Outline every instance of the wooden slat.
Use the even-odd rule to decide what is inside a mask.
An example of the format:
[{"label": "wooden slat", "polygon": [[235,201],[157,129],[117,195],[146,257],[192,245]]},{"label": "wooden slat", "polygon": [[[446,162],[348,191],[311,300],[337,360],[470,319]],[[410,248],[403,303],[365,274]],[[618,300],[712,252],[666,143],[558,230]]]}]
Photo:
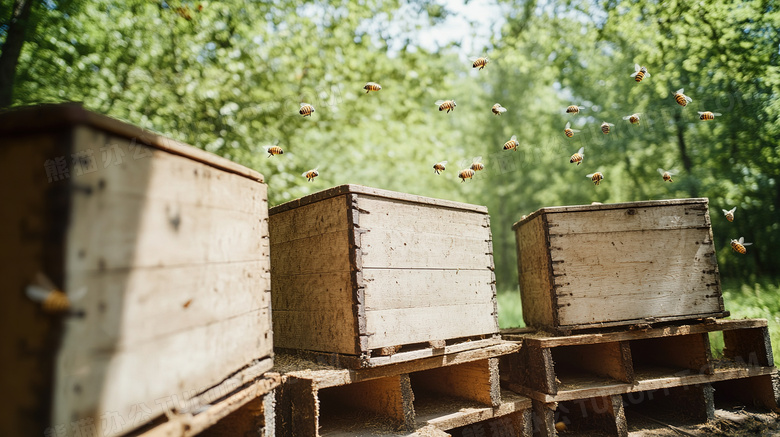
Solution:
[{"label": "wooden slat", "polygon": [[324,308],[307,311],[283,310],[274,308],[273,314],[274,338],[275,346],[280,348],[303,349],[314,351],[333,352],[348,354],[359,354],[355,342],[355,331],[351,306],[337,306],[330,308]]},{"label": "wooden slat", "polygon": [[[335,231],[329,233],[307,238],[271,245],[271,251],[272,275],[294,275],[316,273],[328,273],[349,271],[348,244],[347,231]],[[316,292],[316,290],[299,290],[302,295]]]},{"label": "wooden slat", "polygon": [[497,406],[501,404],[498,377],[496,359],[486,359],[462,364],[423,371],[411,374],[413,390],[417,393],[424,391],[448,395],[475,401],[486,405]]},{"label": "wooden slat", "polygon": [[452,236],[375,228],[361,235],[361,248],[363,252],[362,265],[366,268],[427,268],[456,270],[461,269],[489,269],[492,261],[492,256],[487,243],[491,239],[488,231],[461,236]]},{"label": "wooden slat", "polygon": [[309,238],[337,231],[344,231],[348,229],[347,212],[344,196],[338,196],[307,205],[303,207],[271,214],[269,221],[270,238],[272,244],[279,244],[295,240]]},{"label": "wooden slat", "polygon": [[438,404],[434,402],[424,405],[416,406],[418,424],[425,424],[446,430],[456,428],[518,412],[526,411],[531,408],[531,400],[527,397],[518,395],[507,390],[501,390],[502,403],[496,407],[481,407],[465,400],[462,404],[449,398],[444,402]]},{"label": "wooden slat", "polygon": [[472,212],[444,208],[427,204],[418,204],[368,196],[357,196],[358,201],[357,206],[361,212],[360,219],[361,228],[370,230],[377,229],[409,231],[416,233],[457,236],[469,235],[489,228],[489,215],[482,213]]},{"label": "wooden slat", "polygon": [[710,225],[706,203],[696,203],[665,206],[658,205],[643,207],[630,207],[623,209],[605,209],[571,212],[561,212],[547,214],[551,237],[576,234],[625,232],[655,230],[673,230],[705,228]]},{"label": "wooden slat", "polygon": [[285,376],[278,392],[276,410],[276,432],[279,437],[314,437],[318,436],[319,421],[317,391],[310,379],[302,379],[291,376]]},{"label": "wooden slat", "polygon": [[392,419],[401,426],[413,428],[414,422],[414,414],[412,404],[409,395],[405,396],[402,390],[402,379],[406,379],[407,390],[408,394],[408,375],[396,375],[342,386],[319,390],[319,397],[320,409],[328,408],[323,403],[331,402],[346,406],[350,409],[355,409],[373,412]]},{"label": "wooden slat", "polygon": [[715,399],[728,399],[740,401],[746,403],[743,405],[761,405],[771,410],[776,413],[780,413],[780,408],[778,408],[778,400],[780,400],[780,394],[776,383],[774,379],[778,375],[763,375],[745,378],[725,380],[711,384],[715,391]]},{"label": "wooden slat", "polygon": [[581,345],[556,348],[552,349],[552,359],[555,364],[556,377],[564,381],[564,372],[568,369],[572,369],[578,372],[585,372],[625,382],[633,382],[633,370],[629,345],[624,342],[616,342],[590,345]]},{"label": "wooden slat", "polygon": [[434,339],[449,339],[484,334],[496,333],[498,329],[495,323],[492,300],[486,303],[475,304],[370,311],[366,311],[366,329],[369,334],[368,343],[369,349],[376,349],[388,346],[425,342]]},{"label": "wooden slat", "polygon": [[493,273],[487,269],[477,270],[455,270],[385,269],[365,268],[362,273],[365,284],[365,303],[366,311],[435,307],[445,303],[449,305],[466,305],[490,302],[494,296],[491,286],[493,280]]},{"label": "wooden slat", "polygon": [[[344,271],[325,273],[285,274],[274,272],[272,286],[274,291],[272,295],[274,311],[279,310],[308,311],[329,310],[340,307],[348,307],[352,305],[353,299],[351,291],[351,276],[349,271]],[[340,321],[344,323],[349,323],[349,321]]]},{"label": "wooden slat", "polygon": [[516,235],[518,270],[524,322],[530,326],[551,326],[555,324],[555,297],[552,291],[552,273],[547,241],[544,218],[540,216],[515,230]]},{"label": "wooden slat", "polygon": [[624,330],[612,332],[604,332],[551,337],[543,334],[535,337],[530,334],[514,334],[502,332],[502,336],[507,340],[522,340],[527,343],[535,345],[542,348],[581,344],[590,344],[672,336],[720,331],[744,329],[766,327],[768,322],[764,319],[741,319],[737,320],[713,320],[706,323],[664,326],[645,330]]},{"label": "wooden slat", "polygon": [[636,373],[643,367],[669,366],[680,369],[688,369],[701,373],[713,373],[711,351],[708,335],[702,333],[636,340],[630,343],[633,366]]},{"label": "wooden slat", "polygon": [[772,350],[768,328],[764,327],[744,329],[739,330],[723,331],[724,348],[723,353],[724,357],[747,365],[770,366],[774,366]]},{"label": "wooden slat", "polygon": [[271,215],[310,204],[334,197],[346,194],[356,194],[414,203],[424,204],[453,209],[476,212],[487,214],[487,208],[483,206],[462,203],[448,200],[425,197],[411,194],[390,191],[357,185],[351,184],[334,187],[317,193],[315,193],[277,206],[270,209]]},{"label": "wooden slat", "polygon": [[14,109],[0,114],[0,133],[7,134],[17,134],[65,128],[77,125],[86,126],[111,133],[129,139],[135,139],[139,142],[167,152],[185,157],[190,160],[202,162],[214,168],[236,174],[253,180],[263,182],[263,177],[260,173],[208,152],[106,116],[85,110],[80,103],[64,103],[66,104],[42,105]]}]

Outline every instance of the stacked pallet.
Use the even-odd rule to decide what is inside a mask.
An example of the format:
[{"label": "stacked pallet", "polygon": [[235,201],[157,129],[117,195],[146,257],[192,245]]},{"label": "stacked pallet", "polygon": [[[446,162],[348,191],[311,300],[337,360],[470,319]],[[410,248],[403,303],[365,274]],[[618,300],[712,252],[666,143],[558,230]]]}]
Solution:
[{"label": "stacked pallet", "polygon": [[[548,208],[535,212],[515,225],[518,247],[518,265],[525,320],[532,328],[503,331],[503,338],[523,344],[519,353],[502,358],[504,385],[533,399],[534,416],[542,436],[556,436],[556,427],[577,430],[598,428],[610,435],[626,436],[628,431],[626,410],[685,415],[688,419],[704,422],[714,417],[714,403],[718,396],[728,396],[776,410],[778,394],[772,377],[776,377],[766,320],[716,320],[729,314],[724,311],[706,199],[681,199],[668,201]],[[710,345],[710,335],[721,336],[725,346],[722,358],[714,359]]]},{"label": "stacked pallet", "polygon": [[266,187],[260,174],[204,151],[85,110],[78,105],[67,104],[20,109],[0,115],[0,196],[5,204],[0,211],[0,274],[4,278],[0,311],[0,354],[10,370],[0,373],[0,387],[9,395],[0,414],[0,435],[193,435],[217,423],[234,410],[262,401],[281,380],[268,372],[273,365],[270,311],[270,270]]}]

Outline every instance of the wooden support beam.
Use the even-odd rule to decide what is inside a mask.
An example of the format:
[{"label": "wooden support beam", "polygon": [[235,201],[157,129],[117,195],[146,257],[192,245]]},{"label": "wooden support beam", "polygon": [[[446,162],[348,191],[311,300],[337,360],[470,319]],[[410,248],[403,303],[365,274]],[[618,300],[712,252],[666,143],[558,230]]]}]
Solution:
[{"label": "wooden support beam", "polygon": [[416,390],[424,390],[476,401],[486,405],[497,406],[501,404],[500,393],[500,383],[498,373],[498,362],[496,358],[482,360],[418,372],[411,375],[412,383]]},{"label": "wooden support beam", "polygon": [[736,361],[739,364],[751,366],[774,366],[771,343],[767,326],[747,329],[727,331],[723,331],[724,347],[723,353],[725,358]]}]

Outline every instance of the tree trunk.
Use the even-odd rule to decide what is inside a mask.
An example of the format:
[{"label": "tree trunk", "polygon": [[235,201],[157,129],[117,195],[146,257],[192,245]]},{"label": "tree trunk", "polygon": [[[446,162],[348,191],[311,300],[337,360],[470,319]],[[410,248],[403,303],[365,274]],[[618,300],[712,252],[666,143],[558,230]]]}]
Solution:
[{"label": "tree trunk", "polygon": [[[679,111],[675,113],[676,129],[679,151],[683,166],[687,174],[691,175],[693,164],[690,155],[688,154],[687,147],[684,137],[684,132],[685,128],[680,115]],[[694,198],[698,196],[697,189],[695,186],[691,186],[691,194]]]},{"label": "tree trunk", "polygon": [[0,108],[8,107],[12,104],[13,85],[19,57],[26,38],[32,4],[35,0],[15,0],[5,42],[2,47],[2,53],[0,53]]}]

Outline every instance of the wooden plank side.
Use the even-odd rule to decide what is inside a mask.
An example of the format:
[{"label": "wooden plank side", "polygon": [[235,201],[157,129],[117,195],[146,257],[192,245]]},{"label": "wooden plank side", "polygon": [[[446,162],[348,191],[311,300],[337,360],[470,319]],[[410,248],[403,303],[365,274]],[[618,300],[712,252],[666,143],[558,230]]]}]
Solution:
[{"label": "wooden plank side", "polygon": [[550,260],[548,250],[548,243],[545,233],[543,217],[540,216],[517,228],[515,232],[517,249],[518,272],[522,305],[523,320],[527,326],[551,326],[554,322],[553,293]]},{"label": "wooden plank side", "polygon": [[417,204],[367,196],[358,196],[358,207],[361,211],[360,220],[361,228],[370,230],[377,229],[387,229],[444,235],[460,236],[467,235],[483,235],[482,228],[489,228],[489,216],[483,213],[469,212],[433,206],[425,204]]},{"label": "wooden plank side", "polygon": [[[250,261],[234,263],[217,263],[189,266],[124,270],[114,270],[71,275],[68,280],[69,287],[87,293],[73,304],[74,311],[84,314],[82,318],[74,318],[69,325],[75,335],[83,335],[95,342],[91,347],[100,349],[125,348],[164,336],[215,323],[259,309],[268,309],[270,304],[270,275],[267,269],[267,261]],[[271,331],[270,320],[256,325],[257,331],[243,332],[225,332],[225,336],[253,335],[260,336],[270,336]]]},{"label": "wooden plank side", "polygon": [[[411,405],[404,403],[402,388],[401,375],[396,375],[347,385],[319,390],[320,406],[321,410],[332,409],[333,404],[345,405],[351,409],[370,411],[392,419],[399,425],[404,424],[408,413],[405,409],[411,409]],[[332,405],[323,405],[327,403]]]},{"label": "wooden plank side", "polygon": [[295,240],[271,245],[271,267],[272,277],[279,275],[293,275],[342,272],[349,271],[350,267],[348,255],[348,231],[336,231],[303,239]]},{"label": "wooden plank side", "polygon": [[476,401],[485,405],[496,406],[500,405],[500,395],[498,391],[498,382],[494,362],[488,359],[456,365],[414,373],[410,375],[414,392],[427,391],[461,398]]},{"label": "wooden plank side", "polygon": [[271,339],[252,335],[225,336],[225,332],[236,333],[257,332],[259,324],[268,323],[267,310],[257,310],[244,315],[171,335],[156,338],[128,349],[118,350],[90,349],[92,342],[72,334],[68,323],[62,351],[57,362],[53,423],[69,423],[81,419],[99,418],[106,414],[118,413],[123,417],[131,417],[138,413],[138,408],[142,404],[151,410],[150,418],[163,413],[164,406],[176,396],[179,400],[186,399],[223,380],[233,373],[260,357],[257,352],[271,350]]},{"label": "wooden plank side", "polygon": [[313,311],[338,307],[346,307],[351,306],[353,301],[351,279],[349,271],[341,271],[328,273],[284,274],[273,274],[273,303],[272,307],[274,310]]},{"label": "wooden plank side", "polygon": [[710,225],[707,204],[703,203],[662,206],[630,207],[615,209],[555,213],[546,215],[550,228],[550,235],[586,234],[595,232],[602,233],[656,230],[673,230],[708,227]]},{"label": "wooden plank side", "polygon": [[442,305],[462,305],[492,302],[493,292],[491,285],[493,281],[493,273],[488,270],[430,270],[408,269],[385,269],[363,268],[363,277],[365,284],[365,301],[366,311],[409,308],[435,307]]},{"label": "wooden plank side", "polygon": [[274,342],[276,347],[348,354],[361,354],[356,348],[355,337],[355,331],[351,306],[343,306],[315,309],[308,311],[298,311],[273,309]]},{"label": "wooden plank side", "polygon": [[369,349],[421,342],[425,342],[435,339],[450,339],[483,334],[492,334],[498,332],[492,301],[480,304],[456,305],[418,308],[397,309],[370,311],[366,312]]},{"label": "wooden plank side", "polygon": [[490,234],[486,228],[468,235],[460,236],[453,236],[374,228],[362,234],[360,246],[363,252],[362,260],[364,268],[399,268],[468,269],[489,269],[492,265],[492,253],[489,249]]},{"label": "wooden plank side", "polygon": [[[559,309],[560,325],[570,325],[692,314],[710,313],[722,311],[717,273],[714,269],[714,249],[706,231],[692,229],[675,231],[651,231],[615,234],[599,233],[551,237],[551,256],[554,267]],[[611,305],[604,305],[604,301],[611,301]]]},{"label": "wooden plank side", "polygon": [[347,211],[343,196],[338,196],[302,207],[272,214],[269,221],[270,236],[272,245],[294,240],[308,238],[337,231],[348,230]]}]

